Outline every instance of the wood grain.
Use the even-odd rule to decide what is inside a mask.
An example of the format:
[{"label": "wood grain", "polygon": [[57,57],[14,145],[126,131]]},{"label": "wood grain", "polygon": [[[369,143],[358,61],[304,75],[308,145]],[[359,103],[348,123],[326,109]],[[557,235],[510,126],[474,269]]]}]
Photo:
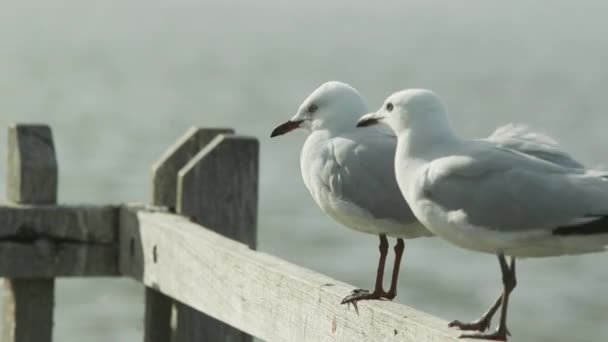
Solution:
[{"label": "wood grain", "polygon": [[[206,146],[181,169],[178,175],[177,212],[225,236],[247,244],[255,249],[257,237],[258,160],[259,144],[255,138],[230,135],[219,135]],[[252,337],[188,306],[184,305],[178,307],[177,316],[176,342],[199,341],[252,341]]]},{"label": "wood grain", "polygon": [[[160,291],[238,329],[267,341],[437,341],[466,341],[458,338],[460,331],[448,329],[445,321],[400,304],[386,301],[359,302],[357,311],[353,306],[339,305],[341,299],[353,290],[351,286],[269,255],[251,250],[247,245],[231,240],[176,215],[150,212],[138,212],[125,208],[121,214],[124,218],[123,234],[139,235],[141,246],[139,265],[123,271],[148,286],[153,286]],[[157,251],[155,259],[153,250]]]},{"label": "wood grain", "polygon": [[114,244],[90,244],[63,242],[56,242],[45,239],[39,239],[32,243],[6,242],[0,243],[0,276],[13,278],[48,278],[51,282],[53,277],[83,276],[120,276],[118,269],[118,247]]},{"label": "wood grain", "polygon": [[42,238],[65,241],[92,243],[113,243],[117,241],[118,219],[118,206],[106,205],[102,206],[82,205],[71,206],[65,205],[54,206],[50,205],[19,205],[5,204],[0,206],[0,241],[19,241],[26,242]]},{"label": "wood grain", "polygon": [[219,128],[205,129],[196,127],[192,127],[165,151],[159,159],[152,166],[151,171],[152,175],[151,188],[151,203],[164,206],[175,209],[177,198],[177,175],[180,169],[185,165],[205,146],[219,134],[229,134],[235,132],[231,129],[225,128]]}]

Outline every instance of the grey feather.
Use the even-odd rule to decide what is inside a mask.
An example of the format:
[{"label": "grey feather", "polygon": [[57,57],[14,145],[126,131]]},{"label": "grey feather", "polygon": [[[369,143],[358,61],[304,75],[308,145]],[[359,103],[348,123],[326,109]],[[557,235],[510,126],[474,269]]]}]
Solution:
[{"label": "grey feather", "polygon": [[[394,157],[396,146],[396,138],[393,133],[385,128],[379,126],[364,130],[357,130],[334,137],[326,137],[320,132],[313,132],[307,140],[303,149],[301,165],[312,170],[306,174],[312,179],[304,179],[307,187],[321,208],[340,222],[357,230],[381,232],[410,238],[433,235],[419,224],[401,193],[394,175]],[[332,207],[338,201],[357,207],[371,217],[366,220],[359,220],[359,224],[370,227],[353,227],[352,223],[344,222],[344,208],[339,205]]]},{"label": "grey feather", "polygon": [[332,171],[342,176],[339,186],[334,186],[332,190],[345,199],[366,210],[374,217],[380,219],[390,219],[409,224],[417,221],[414,215],[400,192],[394,173],[394,158],[396,146],[396,137],[388,135],[359,135],[356,142],[347,135],[343,138],[335,139],[332,143],[336,160],[336,168]]},{"label": "grey feather", "polygon": [[444,209],[453,212],[459,211],[466,216],[466,221],[473,225],[500,231],[521,231],[539,229],[551,229],[576,222],[593,215],[608,215],[608,182],[593,172],[565,167],[512,150],[475,142],[469,146],[470,153],[465,156],[453,156],[437,159],[426,166],[421,192]]},{"label": "grey feather", "polygon": [[559,165],[571,168],[584,168],[584,166],[567,153],[559,149],[559,145],[554,139],[547,135],[530,130],[526,125],[508,124],[496,129],[486,140],[497,144],[498,146],[516,150]]}]

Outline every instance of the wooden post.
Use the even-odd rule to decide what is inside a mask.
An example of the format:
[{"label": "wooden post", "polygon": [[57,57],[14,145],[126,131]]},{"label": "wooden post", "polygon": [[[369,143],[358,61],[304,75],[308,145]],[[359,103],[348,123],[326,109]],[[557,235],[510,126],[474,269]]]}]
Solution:
[{"label": "wooden post", "polygon": [[[51,129],[45,125],[14,125],[9,127],[8,134],[7,177],[7,199],[13,202],[25,204],[54,204],[57,200],[58,169]],[[3,286],[4,295],[3,308],[3,342],[45,342],[52,341],[54,295],[54,279],[5,279]],[[41,243],[41,252],[44,253],[44,247]]]},{"label": "wooden post", "polygon": [[[179,170],[210,141],[219,134],[226,134],[234,132],[229,129],[204,129],[192,127],[170,147],[152,167],[152,187],[151,200],[152,204],[169,207],[172,211],[176,206],[177,176]],[[173,299],[151,288],[147,287],[145,291],[145,309],[144,342],[166,342],[171,341],[172,332],[171,325],[171,318]]]},{"label": "wooden post", "polygon": [[[225,236],[247,244],[252,249],[256,248],[257,224],[258,177],[258,164],[259,144],[255,138],[222,135],[215,138],[184,167],[179,171],[177,199],[177,213],[189,216],[198,223]],[[181,303],[178,307],[178,316],[175,342],[206,341],[252,341],[252,337],[241,331]]]}]

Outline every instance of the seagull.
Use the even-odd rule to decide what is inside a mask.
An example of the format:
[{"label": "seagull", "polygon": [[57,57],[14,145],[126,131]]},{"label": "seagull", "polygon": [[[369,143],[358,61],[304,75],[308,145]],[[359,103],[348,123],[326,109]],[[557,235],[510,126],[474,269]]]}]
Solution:
[{"label": "seagull", "polygon": [[[393,170],[397,137],[387,125],[379,125],[362,130],[355,127],[359,117],[369,111],[364,99],[356,89],[346,83],[331,81],[321,85],[304,100],[293,118],[275,128],[270,137],[280,136],[297,129],[306,131],[308,136],[302,148],[300,160],[302,178],[313,199],[322,210],[342,225],[361,232],[378,235],[380,256],[373,291],[358,289],[343,299],[342,303],[351,303],[364,299],[393,299],[397,293],[397,283],[402,255],[404,250],[404,239],[432,236],[417,220],[401,194]],[[554,162],[575,167],[583,167],[567,154],[555,148],[555,143],[550,137],[534,132],[522,125],[506,125],[497,130],[487,139],[503,146],[520,150]],[[387,236],[398,239],[394,249],[395,259],[389,291],[383,289],[384,270],[389,245]]]},{"label": "seagull", "polygon": [[[591,253],[605,251],[608,244],[608,173],[586,168],[572,159],[564,163],[521,151],[490,140],[469,140],[458,137],[452,129],[445,106],[438,96],[431,91],[423,89],[409,89],[392,94],[377,112],[364,115],[358,122],[359,127],[374,126],[381,122],[389,125],[398,137],[394,166],[398,184],[404,197],[418,220],[434,234],[460,247],[480,252],[495,254],[498,258],[503,280],[503,292],[499,299],[479,321],[469,324],[454,320],[450,325],[466,330],[485,330],[494,311],[501,306],[501,315],[497,330],[491,333],[466,334],[461,337],[488,339],[506,341],[509,332],[506,325],[509,296],[517,284],[515,264],[516,257],[545,257]],[[505,256],[511,256],[508,263]]]},{"label": "seagull", "polygon": [[[343,299],[342,303],[351,303],[365,299],[393,299],[397,293],[397,283],[400,265],[404,249],[404,239],[432,236],[416,219],[399,190],[393,171],[393,158],[387,156],[395,154],[397,140],[389,126],[379,125],[369,130],[359,130],[354,127],[360,116],[368,112],[368,107],[364,99],[355,88],[342,82],[332,81],[323,84],[305,99],[294,116],[288,121],[276,127],[271,133],[271,137],[279,136],[299,128],[308,132],[308,136],[302,148],[300,158],[301,171],[304,183],[315,201],[322,210],[336,221],[356,231],[378,235],[380,240],[379,249],[380,253],[374,290],[370,291],[357,289]],[[397,238],[394,248],[395,259],[390,287],[386,292],[383,287],[384,270],[389,245],[387,236]]]}]

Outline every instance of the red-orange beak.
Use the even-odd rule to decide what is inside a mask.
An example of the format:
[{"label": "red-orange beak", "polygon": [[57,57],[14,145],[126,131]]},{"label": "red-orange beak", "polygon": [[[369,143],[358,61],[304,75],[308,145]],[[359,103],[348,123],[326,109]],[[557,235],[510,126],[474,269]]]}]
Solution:
[{"label": "red-orange beak", "polygon": [[283,135],[297,128],[299,128],[303,121],[304,120],[292,121],[290,120],[278,126],[273,130],[271,134],[271,138],[274,137],[278,136]]}]

